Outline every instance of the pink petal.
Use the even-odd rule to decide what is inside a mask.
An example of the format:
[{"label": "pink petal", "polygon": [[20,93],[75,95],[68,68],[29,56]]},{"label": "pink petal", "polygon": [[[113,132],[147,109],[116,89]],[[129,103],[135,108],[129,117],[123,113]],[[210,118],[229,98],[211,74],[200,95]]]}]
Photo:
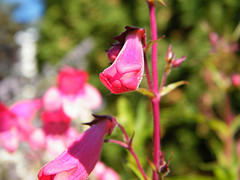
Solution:
[{"label": "pink petal", "polygon": [[108,167],[104,164],[102,162],[98,162],[95,167],[94,170],[94,172],[95,174],[98,179],[99,180],[120,180],[120,178],[118,174],[112,169]]},{"label": "pink petal", "polygon": [[90,109],[96,109],[100,107],[102,102],[102,97],[99,91],[93,86],[87,83],[87,84],[84,85],[83,90],[84,91],[79,92],[76,98],[77,99],[82,102],[85,106],[86,107]]},{"label": "pink petal", "polygon": [[26,122],[31,120],[35,115],[40,108],[42,107],[42,103],[41,99],[36,99],[32,100],[22,100],[15,103],[10,107],[11,112],[12,112],[26,121]]},{"label": "pink petal", "polygon": [[35,129],[30,136],[29,141],[29,143],[31,147],[32,148],[36,150],[40,149],[44,149],[46,145],[46,136],[43,130],[38,128],[39,129]]},{"label": "pink petal", "polygon": [[62,93],[67,95],[74,94],[78,93],[83,87],[86,82],[88,78],[88,73],[85,71],[80,70],[72,68],[73,67],[68,66],[63,68],[59,71],[59,72],[57,80],[59,89]]},{"label": "pink petal", "polygon": [[62,97],[61,93],[57,87],[52,87],[48,89],[45,93],[43,97],[43,105],[45,110],[50,111],[54,111],[59,110],[62,106]]},{"label": "pink petal", "polygon": [[3,131],[11,129],[12,127],[17,125],[17,116],[7,108],[4,104],[0,103],[0,131]]},{"label": "pink petal", "polygon": [[60,136],[48,135],[47,134],[46,141],[46,149],[49,154],[54,157],[57,157],[58,156],[65,150],[66,146],[63,139],[64,139],[64,138]]},{"label": "pink petal", "polygon": [[17,150],[17,149],[19,145],[19,136],[18,132],[16,128],[12,128],[6,131],[1,132],[0,135],[0,145],[9,152],[11,153]]}]

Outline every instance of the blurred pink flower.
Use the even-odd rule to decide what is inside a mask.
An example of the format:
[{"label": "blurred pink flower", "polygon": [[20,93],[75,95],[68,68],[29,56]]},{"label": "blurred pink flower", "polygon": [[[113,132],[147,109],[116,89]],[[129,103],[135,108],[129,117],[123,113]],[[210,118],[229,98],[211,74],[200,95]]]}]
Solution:
[{"label": "blurred pink flower", "polygon": [[18,118],[18,127],[21,132],[21,138],[24,140],[28,141],[29,137],[29,134],[32,133],[32,132],[34,128],[32,125],[32,120],[42,107],[42,99],[38,98],[37,99],[29,100],[22,100],[17,102],[10,106],[10,111],[14,113]]},{"label": "blurred pink flower", "polygon": [[58,87],[62,93],[62,94],[69,95],[74,95],[78,94],[78,92],[82,90],[84,86],[87,81],[88,77],[88,73],[87,72],[78,70],[73,68],[69,66],[67,66],[60,70],[58,75],[57,80]]},{"label": "blurred pink flower", "polygon": [[35,100],[27,100],[19,101],[14,104],[9,108],[4,105],[5,104],[0,103],[0,145],[9,152],[14,152],[18,148],[20,139],[21,140],[28,140],[30,134],[33,130],[33,125],[32,127],[31,121],[34,116],[41,106],[41,102],[40,98]]},{"label": "blurred pink flower", "polygon": [[107,167],[106,165],[101,162],[98,162],[95,167],[94,169],[94,173],[98,180],[120,180],[120,178],[118,174],[111,168]]},{"label": "blurred pink flower", "polygon": [[79,115],[79,109],[85,108],[91,110],[96,109],[100,107],[102,102],[102,98],[101,95],[97,89],[91,85],[87,83],[88,76],[87,72],[81,70],[75,69],[69,66],[66,66],[60,70],[57,79],[57,87],[52,87],[47,90],[43,97],[43,101],[45,110],[50,111],[55,111],[62,107],[65,113],[72,118],[77,118]]},{"label": "blurred pink flower", "polygon": [[116,124],[116,119],[110,116],[95,116],[95,120],[87,124],[92,126],[88,130],[83,133],[59,156],[54,160],[50,162],[40,169],[38,176],[39,180],[63,179],[72,180],[85,180],[89,175],[94,168],[96,164],[99,159],[104,138],[105,135],[107,134],[111,135],[112,131]]},{"label": "blurred pink flower", "polygon": [[236,87],[240,87],[240,74],[233,74],[231,77],[232,85]]},{"label": "blurred pink flower", "polygon": [[[117,94],[137,90],[141,81],[143,76],[144,66],[144,53],[143,49],[145,46],[145,30],[140,28],[126,26],[126,31],[120,35],[114,38],[116,40],[120,42],[113,46],[109,51],[108,56],[110,60],[114,63],[100,74],[100,80],[112,93]],[[119,51],[121,44],[122,46],[121,50]],[[115,56],[117,56],[116,58],[115,60]]]},{"label": "blurred pink flower", "polygon": [[56,111],[43,111],[41,114],[41,119],[43,124],[42,128],[35,129],[35,131],[31,134],[30,143],[32,148],[35,149],[46,149],[48,153],[56,157],[58,155],[70,144],[77,138],[79,134],[78,133],[74,128],[70,126],[71,119],[64,113],[62,109],[60,109]]}]

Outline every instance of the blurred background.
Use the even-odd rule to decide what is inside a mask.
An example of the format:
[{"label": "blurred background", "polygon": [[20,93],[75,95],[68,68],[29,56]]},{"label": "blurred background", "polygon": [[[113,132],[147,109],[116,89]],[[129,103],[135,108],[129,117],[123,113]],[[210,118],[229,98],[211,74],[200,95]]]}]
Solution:
[{"label": "blurred background", "polygon": [[[156,3],[156,10],[158,29],[158,36],[166,35],[167,36],[158,42],[159,64],[159,78],[161,78],[165,63],[164,59],[169,45],[172,44],[177,58],[187,54],[187,59],[178,69],[173,69],[167,80],[167,84],[182,80],[189,81],[189,85],[180,87],[162,98],[160,113],[161,117],[162,149],[165,153],[166,161],[170,160],[170,174],[165,178],[170,180],[193,179],[211,179],[236,180],[240,178],[240,62],[239,46],[240,40],[240,0],[200,0],[196,1],[182,0],[165,0],[167,7],[163,7],[160,3]],[[119,35],[127,25],[141,27],[146,30],[147,40],[150,40],[149,15],[147,3],[143,0],[97,0],[91,1],[75,0],[70,2],[66,0],[53,1],[49,0],[0,0],[0,101],[9,105],[19,99],[33,98],[41,96],[49,86],[54,85],[58,69],[66,65],[89,71],[89,82],[100,91],[104,100],[103,106],[94,113],[103,114],[109,114],[117,117],[119,122],[125,127],[130,136],[135,131],[133,146],[149,176],[151,175],[151,169],[146,157],[152,158],[152,125],[151,104],[147,97],[137,93],[128,93],[120,95],[114,95],[99,81],[99,73],[109,66],[109,62],[106,56],[106,52],[115,41],[111,38]],[[104,144],[101,160],[118,172],[122,179],[137,179],[137,172],[135,163],[126,150],[114,144]],[[112,136],[118,139],[122,137],[118,128]],[[7,179],[6,172],[0,171],[0,179]],[[148,87],[144,77],[140,87]],[[150,51],[147,57],[150,61]],[[5,167],[1,163],[0,167]]]}]

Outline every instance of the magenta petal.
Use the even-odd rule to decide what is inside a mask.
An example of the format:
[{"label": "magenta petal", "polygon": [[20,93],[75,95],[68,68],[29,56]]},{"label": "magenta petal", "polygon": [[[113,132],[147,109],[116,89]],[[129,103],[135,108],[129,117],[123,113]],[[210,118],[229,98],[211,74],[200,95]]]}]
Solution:
[{"label": "magenta petal", "polygon": [[59,72],[57,80],[58,82],[58,86],[60,90],[63,94],[70,95],[74,95],[80,91],[78,90],[81,90],[83,86],[86,82],[88,78],[88,73],[85,71],[80,70],[72,68],[73,67],[68,66],[63,68],[59,71]]},{"label": "magenta petal", "polygon": [[17,126],[17,116],[7,108],[4,104],[0,103],[0,132],[3,131],[11,129],[13,126]]},{"label": "magenta petal", "polygon": [[41,107],[42,106],[42,102],[41,99],[36,99],[32,100],[25,100],[19,101],[15,103],[10,107],[10,111],[17,115],[18,117],[22,118],[27,121],[26,122],[30,121]]}]

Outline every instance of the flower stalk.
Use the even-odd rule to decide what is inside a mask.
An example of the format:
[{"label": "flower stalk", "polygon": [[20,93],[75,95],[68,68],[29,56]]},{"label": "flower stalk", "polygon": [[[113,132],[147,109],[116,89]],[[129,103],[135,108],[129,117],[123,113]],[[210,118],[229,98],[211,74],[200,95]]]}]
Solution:
[{"label": "flower stalk", "polygon": [[[154,129],[153,134],[153,161],[156,168],[159,169],[160,155],[160,114],[159,110],[160,104],[160,98],[156,95],[155,97],[151,99],[153,112]],[[151,59],[152,67],[153,92],[157,95],[158,93],[158,79],[157,60],[157,44],[155,41],[152,46],[152,55]],[[155,5],[154,1],[147,1],[149,9],[150,16],[151,36],[151,40],[153,41],[157,40],[157,28],[155,10]],[[153,180],[158,180],[159,178],[157,171],[153,171]]]}]

